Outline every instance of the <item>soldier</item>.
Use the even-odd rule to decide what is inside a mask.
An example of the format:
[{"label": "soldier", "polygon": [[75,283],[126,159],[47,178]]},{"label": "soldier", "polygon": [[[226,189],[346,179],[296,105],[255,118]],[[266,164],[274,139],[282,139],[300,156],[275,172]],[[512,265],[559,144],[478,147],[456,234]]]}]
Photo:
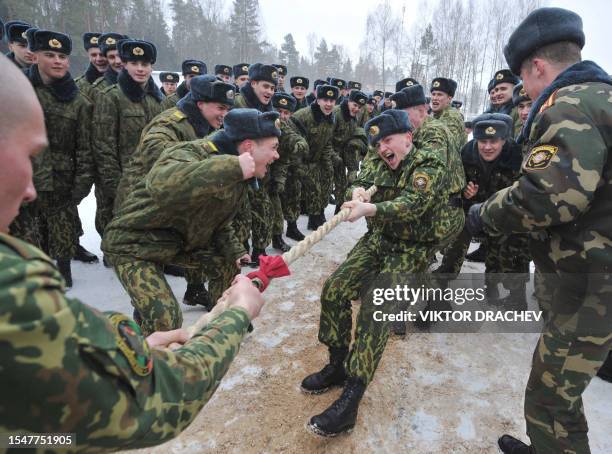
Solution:
[{"label": "soldier", "polygon": [[339,92],[339,96],[337,101],[336,104],[339,104],[346,98],[348,90],[347,89],[347,82],[341,79],[337,78],[333,78],[329,77],[327,82],[330,85],[338,88]]},{"label": "soldier", "polygon": [[[412,144],[411,126],[406,112],[390,109],[368,122],[366,129],[370,145],[376,150],[347,194],[353,199],[342,206],[351,209],[348,219],[351,223],[364,216],[369,218],[369,229],[352,250],[345,261],[325,282],[321,295],[321,316],[318,339],[329,348],[330,361],[321,371],[308,376],[301,383],[302,390],[307,393],[322,393],[334,386],[345,385],[342,395],[324,412],[311,418],[308,426],[314,433],[324,436],[332,436],[351,430],[355,424],[359,403],[367,386],[372,380],[388,339],[388,326],[386,322],[373,322],[373,312],[377,306],[363,297],[358,315],[354,341],[350,351],[352,320],[351,301],[358,299],[367,289],[367,283],[382,273],[425,273],[441,237],[439,233],[451,233],[439,228],[440,214],[446,209],[448,201],[444,187],[446,179],[445,163],[434,153],[417,149]],[[376,184],[379,190],[370,200],[365,191],[371,184]]]},{"label": "soldier", "polygon": [[302,180],[302,199],[305,203],[305,208],[309,217],[307,229],[314,230],[325,223],[325,217],[324,210],[327,205],[331,191],[331,183],[333,179],[333,167],[331,157],[333,152],[332,141],[335,128],[335,116],[333,112],[339,93],[338,88],[330,85],[318,85],[317,90],[317,100],[307,108],[302,109],[294,114],[291,119],[297,130],[307,141],[309,149],[303,154],[304,168],[304,176]]},{"label": "soldier", "polygon": [[512,98],[513,89],[520,82],[519,78],[512,73],[509,69],[503,69],[496,72],[493,77],[488,86],[491,103],[490,108],[484,113],[501,113],[512,116],[513,107]]},{"label": "soldier", "polygon": [[513,105],[516,109],[517,117],[517,121],[514,122],[514,126],[513,137],[518,138],[523,125],[526,122],[533,103],[527,94],[522,83],[520,83],[514,87],[512,98]]},{"label": "soldier", "polygon": [[170,72],[160,72],[159,77],[160,82],[162,85],[161,92],[167,97],[172,95],[176,92],[178,84],[180,80],[180,77],[178,73]]},{"label": "soldier", "polygon": [[360,82],[354,81],[348,81],[347,85],[349,92],[349,93],[354,90],[361,91],[362,85]]},{"label": "soldier", "polygon": [[176,106],[177,102],[189,92],[190,86],[190,80],[194,77],[207,74],[207,67],[205,63],[199,60],[188,59],[183,61],[182,66],[182,72],[184,80],[177,88],[176,92],[164,99],[162,103],[162,111]]},{"label": "soldier", "polygon": [[313,86],[311,93],[306,96],[306,100],[307,104],[308,105],[312,104],[316,99],[316,94],[317,90],[317,86],[326,84],[326,81],[322,79],[318,79],[314,81]]},{"label": "soldier", "polygon": [[380,90],[374,90],[372,95],[373,97],[376,101],[377,106],[381,101],[384,96],[384,92]]},{"label": "soldier", "polygon": [[274,64],[271,66],[273,66],[277,69],[278,75],[278,80],[277,84],[276,89],[275,91],[280,92],[285,92],[284,83],[285,78],[287,74],[287,66],[280,64]]},{"label": "soldier", "polygon": [[416,85],[420,85],[418,81],[416,79],[409,77],[408,77],[396,82],[395,89],[396,93],[402,90],[402,89]]},{"label": "soldier", "polygon": [[162,111],[161,103],[163,95],[153,80],[151,75],[156,58],[156,49],[154,45],[146,41],[123,39],[118,46],[119,57],[126,66],[119,74],[116,85],[111,85],[102,92],[97,101],[94,113],[93,142],[93,149],[100,181],[102,196],[109,208],[106,219],[101,219],[102,232],[112,217],[117,188],[122,174],[137,147],[142,130],[154,117]]},{"label": "soldier", "polygon": [[10,21],[5,24],[5,30],[8,43],[9,52],[5,55],[22,70],[28,69],[33,64],[33,54],[28,47],[28,43],[25,32],[33,26],[25,22],[17,20]]},{"label": "soldier", "polygon": [[119,55],[117,44],[120,40],[129,38],[125,35],[111,32],[109,33],[103,33],[98,39],[102,56],[106,58],[108,63],[108,67],[103,76],[95,81],[92,85],[93,90],[89,92],[91,97],[95,104],[96,103],[100,94],[109,87],[116,84],[118,75],[124,67],[123,63]]},{"label": "soldier", "polygon": [[357,125],[357,115],[365,106],[367,96],[361,91],[353,90],[347,99],[334,108],[334,113],[336,124],[332,142],[333,149],[332,158],[334,181],[334,198],[336,202],[335,214],[339,213],[348,186],[356,179],[359,168],[359,158],[367,152],[367,140],[364,129]]},{"label": "soldier", "polygon": [[[358,126],[362,128],[365,124],[370,118],[368,110],[364,104],[359,110],[356,116],[356,121]],[[348,81],[349,96],[352,91],[361,91],[362,84],[360,82],[352,81]],[[367,150],[367,147],[364,151],[364,155]],[[358,159],[361,159],[362,156],[358,156]],[[366,96],[366,104],[367,102],[367,94]]]},{"label": "soldier", "polygon": [[[181,310],[163,274],[163,265],[171,263],[194,269],[204,268],[207,276],[222,275],[218,289],[209,288],[212,297],[218,297],[230,284],[239,267],[248,257],[243,246],[237,239],[231,226],[232,217],[242,206],[242,199],[246,197],[248,184],[244,181],[254,176],[264,178],[268,165],[278,158],[279,116],[276,112],[261,113],[252,109],[234,109],[225,116],[224,129],[209,137],[189,142],[181,142],[164,151],[145,177],[140,180],[117,208],[117,214],[106,230],[102,245],[141,319],[140,323],[145,333],[178,328],[183,323]],[[218,250],[224,253],[224,261],[216,260]]]},{"label": "soldier", "polygon": [[384,92],[381,100],[378,105],[378,108],[379,112],[383,112],[387,110],[392,108],[391,100],[392,92]]},{"label": "soldier", "polygon": [[464,130],[466,135],[469,136],[471,133],[472,135],[473,127],[473,122],[471,121],[465,121],[464,124]]},{"label": "soldier", "polygon": [[230,83],[231,79],[232,69],[230,66],[221,64],[217,64],[219,65],[215,65],[214,70],[215,76],[227,83]]},{"label": "soldier", "polygon": [[434,118],[441,120],[450,131],[453,142],[454,149],[459,152],[467,140],[464,129],[464,120],[462,114],[450,106],[451,101],[455,94],[457,83],[451,79],[438,77],[433,79],[430,90],[431,96],[431,107]]},{"label": "soldier", "polygon": [[585,42],[581,18],[573,12],[559,8],[539,8],[530,13],[511,35],[504,49],[505,58],[512,72],[520,75],[527,95],[535,101],[520,137],[528,142],[530,150],[522,165],[522,175],[513,185],[496,193],[485,202],[470,207],[467,223],[472,233],[484,231],[488,234],[530,233],[530,249],[536,268],[535,294],[545,317],[545,323],[533,356],[532,367],[525,395],[525,416],[531,447],[508,435],[502,436],[497,443],[504,453],[589,452],[587,426],[581,395],[610,353],[612,345],[612,311],[610,307],[610,271],[612,264],[610,225],[612,219],[610,212],[612,162],[609,151],[612,145],[612,78],[594,62],[581,60],[581,50]]},{"label": "soldier", "polygon": [[309,87],[309,79],[305,77],[301,76],[295,76],[290,78],[290,85],[292,94],[296,101],[296,106],[294,110],[298,110],[302,108],[307,107],[309,103],[306,98],[306,94]]},{"label": "soldier", "polygon": [[109,66],[107,58],[101,51],[99,41],[101,33],[88,32],[83,35],[84,48],[88,55],[89,59],[89,65],[85,73],[76,79],[75,81],[81,93],[88,97],[89,101],[93,101],[94,95],[91,93],[93,89],[92,84],[98,79],[102,77]]},{"label": "soldier", "polygon": [[[116,205],[120,205],[129,193],[133,191],[140,180],[144,179],[164,150],[179,142],[186,142],[206,137],[223,125],[223,119],[234,103],[234,94],[233,85],[219,81],[214,75],[195,76],[190,83],[190,92],[178,102],[176,107],[164,111],[153,119],[143,130],[139,144],[122,176],[117,193]],[[188,269],[179,274],[185,275],[188,284],[182,303],[192,306],[201,305],[210,309],[221,294],[214,295],[215,299],[211,299],[204,285],[207,278],[202,270]],[[178,275],[173,268],[166,266],[164,270],[166,274]],[[227,284],[224,282],[219,284],[214,283],[208,286],[215,288]],[[213,280],[221,278],[215,274],[209,277]],[[222,256],[222,251],[216,250],[216,256]]]},{"label": "soldier", "polygon": [[233,65],[232,72],[234,80],[234,84],[236,87],[237,92],[248,82],[249,78],[249,63],[239,63],[241,64]]},{"label": "soldier", "polygon": [[[11,111],[4,109],[0,113],[0,163],[0,253],[0,299],[2,303],[0,338],[4,347],[0,356],[0,386],[5,391],[0,412],[0,430],[4,433],[73,432],[76,439],[73,450],[107,451],[150,446],[162,443],[177,435],[188,426],[212,395],[237,353],[250,321],[257,316],[264,300],[248,278],[239,276],[227,295],[231,307],[189,341],[185,330],[155,334],[145,340],[134,323],[122,314],[104,314],[74,299],[65,297],[63,280],[50,259],[39,250],[7,234],[7,228],[23,200],[31,201],[37,196],[32,180],[31,160],[47,146],[43,113],[31,85],[6,57],[0,55],[0,70],[4,82],[0,88],[0,105],[21,107]],[[175,351],[163,347],[182,345]],[[23,408],[36,409],[33,413]]]},{"label": "soldier", "polygon": [[45,111],[45,119],[49,136],[49,147],[36,161],[34,182],[39,195],[37,203],[40,238],[40,243],[47,254],[57,261],[57,265],[68,287],[72,287],[72,278],[70,260],[75,256],[78,239],[75,221],[78,217],[77,205],[88,194],[93,182],[93,159],[90,145],[91,137],[92,105],[79,91],[69,72],[69,58],[72,48],[72,42],[68,36],[60,33],[38,29],[31,36],[30,48],[34,54],[35,63],[28,70],[27,74]]}]

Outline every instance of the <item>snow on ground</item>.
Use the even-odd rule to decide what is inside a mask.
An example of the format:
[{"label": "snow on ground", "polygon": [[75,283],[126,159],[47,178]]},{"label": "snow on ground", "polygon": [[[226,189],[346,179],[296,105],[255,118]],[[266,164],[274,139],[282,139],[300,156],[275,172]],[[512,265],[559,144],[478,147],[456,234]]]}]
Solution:
[{"label": "snow on ground", "polygon": [[[391,337],[373,382],[363,398],[356,427],[351,435],[322,440],[306,431],[305,424],[311,416],[322,411],[340,395],[340,389],[318,396],[306,396],[299,391],[299,384],[304,376],[319,369],[327,359],[326,349],[317,342],[319,309],[318,298],[324,280],[340,263],[365,230],[365,223],[342,224],[292,266],[292,276],[275,280],[266,293],[267,305],[254,323],[255,331],[246,337],[238,355],[216,393],[190,427],[179,437],[157,448],[141,451],[149,453],[324,453],[374,452],[447,453],[496,453],[496,438],[504,432],[524,438],[523,395],[537,334],[437,334],[413,333],[402,339]],[[116,310],[131,314],[129,299],[112,272],[99,264],[88,265],[75,262],[73,266],[74,288],[68,293],[101,310]],[[612,442],[612,385],[595,377],[585,394],[584,403],[590,427],[592,453],[607,453]],[[91,194],[79,207],[85,233],[81,244],[101,257],[99,238],[94,228],[95,200]],[[185,326],[191,325],[202,313],[200,309],[183,306]],[[184,279],[167,276],[179,301],[185,290]],[[466,262],[462,272],[483,272],[483,265]],[[306,218],[301,217],[298,224],[305,233]],[[328,219],[334,213],[331,206],[327,210]]]}]

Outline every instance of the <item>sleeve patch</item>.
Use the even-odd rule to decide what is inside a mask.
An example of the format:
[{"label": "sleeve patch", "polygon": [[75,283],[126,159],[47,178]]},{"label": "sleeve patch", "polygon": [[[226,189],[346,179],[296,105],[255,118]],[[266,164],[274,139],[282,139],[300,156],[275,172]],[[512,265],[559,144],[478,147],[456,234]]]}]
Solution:
[{"label": "sleeve patch", "polygon": [[430,185],[430,179],[428,175],[423,173],[416,173],[413,178],[413,187],[418,191],[419,191],[423,192],[428,190]]},{"label": "sleeve patch", "polygon": [[143,377],[148,375],[152,372],[153,364],[151,354],[147,343],[141,333],[139,326],[132,320],[122,314],[114,314],[108,318],[111,323],[116,329],[116,340],[119,349],[126,358],[132,370],[138,375]]},{"label": "sleeve patch", "polygon": [[532,149],[526,161],[524,166],[525,170],[541,170],[545,169],[549,166],[552,159],[556,154],[558,150],[558,147],[551,145],[540,145]]}]

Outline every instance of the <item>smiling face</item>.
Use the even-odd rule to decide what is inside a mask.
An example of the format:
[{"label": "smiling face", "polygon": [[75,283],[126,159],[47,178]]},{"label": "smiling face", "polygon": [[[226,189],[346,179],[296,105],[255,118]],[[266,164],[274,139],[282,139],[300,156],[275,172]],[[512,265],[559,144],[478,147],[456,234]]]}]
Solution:
[{"label": "smiling face", "polygon": [[145,84],[148,80],[152,72],[152,66],[150,62],[138,61],[128,61],[125,66],[128,73],[132,79],[136,82],[140,84]]},{"label": "smiling face", "polygon": [[225,115],[229,112],[230,108],[228,105],[222,103],[216,102],[208,102],[198,101],[197,106],[200,111],[202,115],[211,126],[216,129],[219,129],[223,123]]},{"label": "smiling face", "polygon": [[502,105],[508,103],[512,98],[512,93],[514,85],[510,83],[505,82],[503,83],[499,83],[492,91],[490,95],[491,103],[494,105]]},{"label": "smiling face", "polygon": [[329,115],[331,114],[336,103],[337,102],[333,99],[325,98],[321,98],[316,101],[324,115]]},{"label": "smiling face", "polygon": [[92,47],[87,50],[88,55],[90,63],[101,73],[105,71],[108,67],[108,61],[106,57],[101,53],[100,48],[96,47]]},{"label": "smiling face", "polygon": [[122,61],[116,49],[112,50],[108,50],[106,54],[106,56],[108,63],[112,70],[118,73],[122,70],[124,66]]},{"label": "smiling face", "polygon": [[477,141],[479,154],[484,161],[490,162],[496,160],[500,154],[506,141],[500,138],[492,138],[490,139],[478,139]]},{"label": "smiling face", "polygon": [[255,177],[259,178],[263,178],[266,174],[269,167],[273,162],[279,158],[278,150],[279,142],[277,137],[272,136],[255,140],[247,140],[247,149],[251,154],[255,162]]},{"label": "smiling face", "polygon": [[35,53],[35,59],[39,69],[40,73],[48,77],[48,78],[57,80],[60,79],[66,75],[69,69],[69,59],[67,55],[59,52],[51,51],[40,51]]},{"label": "smiling face", "polygon": [[389,135],[383,138],[377,143],[376,148],[378,154],[389,167],[393,170],[397,169],[401,162],[407,155],[410,151],[412,147],[412,135],[411,131],[406,133],[400,133]]},{"label": "smiling face", "polygon": [[251,81],[251,85],[255,94],[260,102],[265,105],[269,104],[274,94],[275,89],[275,85],[267,81],[260,80],[262,81]]},{"label": "smiling face", "polygon": [[352,117],[354,118],[359,112],[361,108],[361,106],[357,103],[352,101],[348,101],[348,109],[351,116]]}]

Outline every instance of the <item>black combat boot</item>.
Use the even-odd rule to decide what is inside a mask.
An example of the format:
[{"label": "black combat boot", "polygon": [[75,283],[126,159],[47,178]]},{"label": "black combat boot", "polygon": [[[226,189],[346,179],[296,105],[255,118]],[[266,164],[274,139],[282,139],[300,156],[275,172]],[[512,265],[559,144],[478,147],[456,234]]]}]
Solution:
[{"label": "black combat boot", "polygon": [[597,376],[604,380],[612,383],[612,350],[608,355],[607,359],[606,360],[600,368],[597,374]]},{"label": "black combat boot", "polygon": [[96,263],[99,261],[98,257],[94,254],[85,249],[81,244],[77,244],[76,253],[73,259],[79,261],[86,263]]},{"label": "black combat boot", "polygon": [[506,434],[501,436],[498,440],[498,445],[501,451],[505,454],[535,454],[535,450],[530,446],[515,438]]},{"label": "black combat boot", "polygon": [[328,364],[319,372],[309,375],[302,381],[301,386],[302,391],[308,394],[321,394],[327,391],[332,387],[337,386],[341,386],[345,383],[346,377],[346,373],[343,362],[348,354],[348,347],[337,348],[329,347],[329,353],[330,359]]},{"label": "black combat boot", "polygon": [[188,284],[186,291],[183,298],[183,303],[189,306],[194,306],[199,305],[204,306],[209,312],[213,305],[209,294],[203,283],[198,284]]},{"label": "black combat boot", "polygon": [[485,262],[486,252],[486,248],[483,244],[479,244],[481,245],[474,251],[466,255],[466,260],[473,262],[480,262],[484,263]]},{"label": "black combat boot", "polygon": [[308,222],[307,229],[310,230],[316,230],[318,227],[318,215],[309,215],[308,218]]},{"label": "black combat boot", "polygon": [[180,267],[180,266],[168,264],[169,265],[164,265],[164,273],[168,275],[179,277],[183,277],[185,276],[185,272],[184,268]]},{"label": "black combat boot", "polygon": [[272,239],[272,247],[283,252],[288,252],[291,248],[292,247],[285,243],[282,237],[282,235],[274,235]]},{"label": "black combat boot", "polygon": [[299,230],[297,226],[297,222],[295,221],[291,221],[287,223],[287,228],[286,235],[287,237],[297,241],[302,241],[305,237]]},{"label": "black combat boot", "polygon": [[250,267],[258,268],[260,264],[259,258],[266,255],[264,249],[260,249],[254,248],[251,255],[251,261],[249,264]]},{"label": "black combat boot", "polygon": [[319,216],[319,226],[322,226],[327,220],[325,216],[324,210],[321,210],[321,212]]},{"label": "black combat boot", "polygon": [[73,285],[71,270],[71,259],[57,259],[57,267],[60,273],[64,279],[66,287],[71,288]]},{"label": "black combat boot", "polygon": [[357,417],[359,404],[362,397],[365,391],[366,386],[362,379],[357,377],[349,377],[347,381],[342,394],[334,403],[322,413],[311,418],[308,424],[308,428],[315,434],[326,437],[333,437],[345,432],[349,432],[354,428]]}]

